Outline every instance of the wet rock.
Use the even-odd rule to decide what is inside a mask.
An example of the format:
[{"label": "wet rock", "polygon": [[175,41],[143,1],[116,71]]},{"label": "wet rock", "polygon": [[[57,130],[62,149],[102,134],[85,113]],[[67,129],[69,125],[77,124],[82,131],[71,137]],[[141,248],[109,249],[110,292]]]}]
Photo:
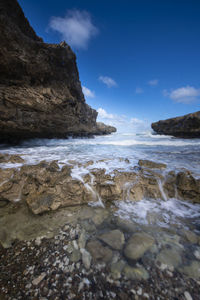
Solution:
[{"label": "wet rock", "polygon": [[169,267],[171,267],[175,268],[179,265],[181,264],[181,257],[180,252],[179,252],[175,249],[166,249],[168,248],[164,249],[157,255],[156,261],[166,265]]},{"label": "wet rock", "polygon": [[75,263],[79,261],[81,257],[81,254],[79,250],[77,249],[73,249],[73,250],[70,256],[70,261]]},{"label": "wet rock", "polygon": [[116,280],[116,279],[120,279],[121,277],[121,275],[122,271],[126,264],[125,261],[121,260],[115,263],[112,263],[111,268],[111,274],[112,278]]},{"label": "wet rock", "polygon": [[78,205],[90,202],[93,198],[91,192],[88,191],[83,183],[79,181],[74,179],[70,176],[71,170],[69,167],[62,168],[61,172],[55,161],[50,163],[42,162],[40,164],[33,166],[23,166],[20,171],[21,177],[26,179],[23,186],[22,194],[27,203],[34,214],[39,214],[51,210],[55,210],[60,207],[71,206]]},{"label": "wet rock", "polygon": [[138,229],[138,225],[135,223],[129,220],[123,219],[119,217],[115,217],[114,222],[118,228],[124,232],[127,232],[132,233],[137,231]]},{"label": "wet rock", "polygon": [[121,250],[124,244],[125,238],[124,240],[124,235],[121,231],[117,229],[118,230],[113,230],[103,234],[100,236],[98,238],[105,243],[115,250]]},{"label": "wet rock", "polygon": [[193,261],[188,265],[186,265],[179,268],[179,271],[183,273],[189,277],[195,279],[200,279],[200,262],[198,261]]},{"label": "wet rock", "polygon": [[85,231],[86,230],[82,230],[78,239],[78,245],[80,249],[83,248],[85,248],[86,243],[87,239],[87,235]]},{"label": "wet rock", "polygon": [[87,249],[90,253],[94,261],[101,261],[107,263],[111,261],[113,253],[112,252],[108,247],[104,247],[99,241],[94,240],[87,243]]},{"label": "wet rock", "polygon": [[126,265],[123,270],[123,272],[125,276],[127,279],[136,280],[142,280],[140,279],[147,280],[149,278],[149,274],[148,273],[142,266],[140,267],[133,267]]},{"label": "wet rock", "polygon": [[195,255],[196,259],[200,260],[200,247],[198,247],[194,252],[194,257]]},{"label": "wet rock", "polygon": [[93,221],[96,226],[100,226],[108,217],[109,216],[109,212],[105,209],[104,208],[102,209],[96,209],[92,218]]},{"label": "wet rock", "polygon": [[153,162],[154,161],[144,160],[139,160],[138,163],[140,167],[143,167],[152,169],[156,168],[157,169],[164,169],[166,168],[166,164]]},{"label": "wet rock", "polygon": [[14,163],[12,164],[19,163],[24,163],[24,159],[19,156],[20,155],[14,154],[16,155],[4,154],[0,154],[0,163]]},{"label": "wet rock", "polygon": [[186,172],[179,172],[177,175],[176,182],[178,193],[180,196],[182,198],[186,200],[190,200],[194,202],[200,203],[200,179],[195,179],[189,171],[184,171]]},{"label": "wet rock", "polygon": [[90,254],[87,250],[83,249],[80,250],[80,251],[82,255],[82,260],[83,264],[86,269],[90,269],[92,258]]},{"label": "wet rock", "polygon": [[198,236],[193,232],[188,230],[184,230],[183,232],[188,241],[193,244],[197,244],[198,242]]},{"label": "wet rock", "polygon": [[155,242],[154,238],[151,236],[145,233],[141,232],[142,233],[137,233],[135,234],[129,239],[127,244],[124,250],[124,253],[127,258],[132,260],[136,260],[142,257],[146,251],[147,251],[152,247]]}]

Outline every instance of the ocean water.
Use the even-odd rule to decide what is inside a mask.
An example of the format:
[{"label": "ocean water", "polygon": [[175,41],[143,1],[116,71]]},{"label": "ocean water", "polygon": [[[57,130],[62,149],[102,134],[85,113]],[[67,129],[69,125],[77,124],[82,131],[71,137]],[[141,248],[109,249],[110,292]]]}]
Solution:
[{"label": "ocean water", "polygon": [[[191,170],[195,177],[200,178],[200,139],[180,139],[169,136],[155,135],[152,131],[140,133],[115,133],[111,135],[103,136],[97,136],[91,139],[84,138],[72,139],[36,139],[27,141],[15,146],[0,145],[0,153],[19,154],[24,159],[26,164],[35,164],[43,160],[50,161],[57,160],[60,166],[73,163],[72,176],[82,181],[82,176],[90,172],[91,168],[105,168],[107,173],[112,174],[114,169],[129,171],[133,169],[137,164],[139,159],[146,159],[167,164],[167,171],[186,169]],[[184,220],[189,219],[192,225],[195,222],[199,228],[200,205],[184,202],[177,199],[166,199],[163,201],[144,199],[141,201],[134,203],[128,199],[114,203],[118,209],[116,213],[127,219],[133,219],[138,222],[143,224],[147,224],[148,216],[152,211],[163,218],[158,218],[157,225],[165,227],[172,223],[180,223]],[[20,167],[22,164],[0,164],[0,168]],[[92,165],[84,166],[80,166],[79,163],[83,164],[92,160]]]}]

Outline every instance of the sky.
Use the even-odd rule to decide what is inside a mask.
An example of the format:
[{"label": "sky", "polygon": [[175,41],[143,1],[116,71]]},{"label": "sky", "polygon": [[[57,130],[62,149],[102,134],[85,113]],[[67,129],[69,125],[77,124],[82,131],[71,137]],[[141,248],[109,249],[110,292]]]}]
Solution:
[{"label": "sky", "polygon": [[69,44],[75,53],[81,82],[86,101],[90,106],[98,111],[98,120],[115,126],[119,129],[128,128],[132,130],[141,130],[147,128],[151,122],[178,116],[200,110],[200,0],[89,0],[18,0],[31,25],[39,36],[47,43],[59,43],[64,40]]}]

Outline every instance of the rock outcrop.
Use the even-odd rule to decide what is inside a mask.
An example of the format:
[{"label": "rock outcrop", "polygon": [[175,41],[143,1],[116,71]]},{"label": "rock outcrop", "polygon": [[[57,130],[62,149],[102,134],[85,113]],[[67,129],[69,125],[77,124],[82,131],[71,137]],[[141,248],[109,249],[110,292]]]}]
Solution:
[{"label": "rock outcrop", "polygon": [[166,120],[162,120],[151,124],[152,129],[159,134],[170,135],[177,137],[184,138],[200,138],[200,111],[196,111],[198,112],[188,114],[180,117],[172,118]]},{"label": "rock outcrop", "polygon": [[[173,171],[166,173],[165,178],[161,173],[147,168],[146,165],[150,165],[154,162],[143,161],[145,167],[140,167],[140,170],[136,172],[114,171],[114,175],[106,174],[105,169],[90,169],[86,175],[81,178],[73,177],[72,169],[78,165],[65,165],[60,169],[56,161],[50,162],[43,161],[36,165],[22,165],[20,169],[15,168],[5,169],[0,169],[0,207],[4,207],[9,203],[26,202],[31,211],[35,214],[39,214],[47,211],[51,211],[63,207],[67,207],[85,204],[92,202],[109,202],[119,200],[124,200],[139,201],[143,199],[161,199],[166,200],[169,198],[176,198],[184,200],[189,200],[193,202],[200,203],[200,179],[197,179],[187,170],[176,173]],[[14,155],[9,157],[9,161],[20,162],[20,157]],[[4,159],[8,159],[7,154]],[[79,167],[84,167],[80,163]]]},{"label": "rock outcrop", "polygon": [[105,125],[105,124],[101,122],[97,122],[97,134],[101,134],[103,135],[110,134],[117,131],[115,127],[107,125]]},{"label": "rock outcrop", "polygon": [[17,1],[15,0],[2,0],[0,4],[0,36],[1,40],[0,47],[0,140],[13,141],[13,139],[36,138],[34,137],[47,138],[54,138],[52,137],[64,138],[68,136],[85,136],[95,134],[102,134],[102,132],[111,133],[110,127],[106,130],[102,130],[96,123],[97,112],[91,108],[86,104],[79,79],[78,70],[76,64],[76,57],[69,45],[64,42],[57,44],[49,44],[45,43],[36,34],[25,17]]}]

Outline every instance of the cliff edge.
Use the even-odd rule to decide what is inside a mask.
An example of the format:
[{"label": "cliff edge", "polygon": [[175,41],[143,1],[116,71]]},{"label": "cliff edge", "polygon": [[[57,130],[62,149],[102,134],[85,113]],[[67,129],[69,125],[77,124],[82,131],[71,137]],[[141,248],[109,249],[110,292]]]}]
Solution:
[{"label": "cliff edge", "polygon": [[198,112],[188,114],[180,117],[172,118],[166,120],[162,120],[151,124],[152,129],[159,134],[170,135],[177,137],[184,138],[200,138],[200,111],[196,111]]},{"label": "cliff edge", "polygon": [[86,104],[82,90],[77,67],[75,55],[69,46],[64,42],[57,44],[50,44],[44,43],[42,39],[38,37],[30,25],[17,1],[15,0],[1,0],[0,5],[0,37],[1,41],[0,46],[0,141],[9,141],[28,138],[51,138],[55,137],[60,138],[64,138],[70,135],[75,136],[86,136],[94,134],[102,134],[96,123],[97,112]]}]

